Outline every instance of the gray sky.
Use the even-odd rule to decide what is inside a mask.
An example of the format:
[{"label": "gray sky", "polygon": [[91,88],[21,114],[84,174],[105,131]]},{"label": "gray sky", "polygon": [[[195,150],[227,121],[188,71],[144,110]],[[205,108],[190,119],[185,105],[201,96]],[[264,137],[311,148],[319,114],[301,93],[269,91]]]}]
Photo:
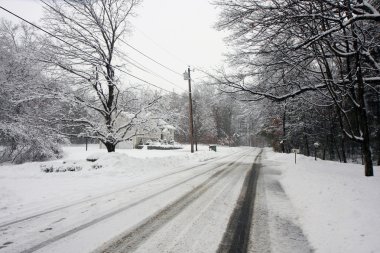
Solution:
[{"label": "gray sky", "polygon": [[[131,36],[127,41],[135,47],[156,60],[180,73],[184,72],[188,64],[196,70],[191,74],[195,79],[194,85],[198,79],[204,75],[200,72],[195,68],[212,68],[222,65],[223,58],[222,54],[227,50],[223,42],[223,34],[213,29],[213,25],[217,21],[218,15],[218,11],[206,0],[144,0],[140,6],[136,9],[137,16],[131,20],[132,26],[132,31]],[[42,16],[42,4],[37,0],[0,0],[0,5],[31,21],[40,24],[39,20]],[[187,82],[180,76],[176,75],[145,58],[126,46],[124,50],[129,57],[184,89],[187,89]],[[158,77],[149,74],[131,66],[128,70],[135,75],[166,89],[179,92],[184,90],[179,89]],[[10,15],[0,9],[0,18],[11,19],[15,21]],[[136,81],[130,78],[130,82]]]}]

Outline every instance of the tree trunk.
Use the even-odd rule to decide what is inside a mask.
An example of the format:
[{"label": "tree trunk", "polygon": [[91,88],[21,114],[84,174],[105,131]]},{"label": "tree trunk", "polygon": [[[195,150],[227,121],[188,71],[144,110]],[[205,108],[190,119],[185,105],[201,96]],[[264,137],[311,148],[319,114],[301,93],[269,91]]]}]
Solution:
[{"label": "tree trunk", "polygon": [[[327,142],[324,146],[323,144],[323,151],[322,160],[325,160],[326,158],[326,148]],[[317,153],[317,150],[316,151]]]},{"label": "tree trunk", "polygon": [[344,128],[343,124],[343,120],[338,108],[336,109],[336,113],[338,117],[339,122],[340,130],[342,136],[341,143],[340,142],[342,153],[342,157],[343,163],[347,163],[347,159],[346,150],[345,144],[346,136],[343,130]]},{"label": "tree trunk", "polygon": [[308,138],[305,132],[304,133],[305,146],[306,152],[306,156],[310,156],[310,151],[309,147]]},{"label": "tree trunk", "polygon": [[[364,99],[364,93],[363,93],[359,91],[361,98],[361,107],[362,105],[361,112],[361,120],[360,124],[361,126],[363,139],[362,144],[362,151],[365,169],[365,176],[372,176],[374,175],[373,170],[373,166],[372,155],[370,147],[370,138],[367,114],[363,99]],[[360,91],[363,88],[359,88]]]},{"label": "tree trunk", "polygon": [[335,159],[334,144],[333,145],[334,139],[333,140],[332,135],[330,135],[330,137],[328,139],[328,144],[329,154],[330,160],[334,161]]},{"label": "tree trunk", "polygon": [[334,141],[334,145],[338,158],[341,163],[342,161],[342,160],[339,150],[338,144]]},{"label": "tree trunk", "polygon": [[362,146],[363,150],[364,161],[365,171],[365,176],[372,176],[374,175],[373,170],[373,165],[371,153],[369,142],[369,140],[362,143],[364,144]]},{"label": "tree trunk", "polygon": [[107,142],[103,144],[106,146],[108,152],[115,152],[116,145],[113,143],[112,143]]},{"label": "tree trunk", "polygon": [[[380,129],[377,130],[377,136],[376,134],[377,138],[377,165],[380,166]],[[380,126],[380,95],[378,92],[377,97],[377,125]]]},{"label": "tree trunk", "polygon": [[362,151],[365,169],[365,176],[374,176],[373,170],[373,166],[372,157],[370,146],[370,135],[369,130],[367,113],[365,99],[365,86],[364,82],[360,56],[360,51],[359,42],[358,36],[356,32],[356,28],[354,24],[352,24],[352,34],[354,39],[353,43],[353,47],[356,52],[355,58],[357,82],[357,97],[359,104],[359,109],[357,106],[359,113],[359,126],[362,134]]},{"label": "tree trunk", "polygon": [[282,143],[281,147],[282,145],[282,153],[285,153],[286,151],[285,143],[286,135],[286,103],[285,105],[283,115],[282,124],[283,132]]},{"label": "tree trunk", "polygon": [[342,157],[343,163],[347,163],[347,160],[345,146],[345,138],[346,138],[344,134],[343,134],[342,138],[341,143]]},{"label": "tree trunk", "polygon": [[362,146],[362,150],[364,162],[365,170],[365,176],[374,176],[373,170],[373,166],[372,157],[370,146],[370,135],[369,130],[367,113],[365,99],[364,82],[360,63],[359,54],[358,52],[356,60],[358,67],[357,75],[358,89],[358,96],[360,107],[360,122],[359,122],[362,133],[362,139],[363,137]]}]

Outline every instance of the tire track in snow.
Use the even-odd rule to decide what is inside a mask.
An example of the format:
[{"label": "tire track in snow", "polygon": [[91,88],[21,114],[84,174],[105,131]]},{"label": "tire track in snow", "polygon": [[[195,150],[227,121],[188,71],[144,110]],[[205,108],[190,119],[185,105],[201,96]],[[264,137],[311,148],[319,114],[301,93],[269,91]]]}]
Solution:
[{"label": "tire track in snow", "polygon": [[[65,232],[55,236],[49,239],[39,243],[31,248],[21,251],[23,253],[28,253],[36,251],[44,247],[57,241],[87,228],[100,222],[116,215],[126,210],[138,205],[155,197],[163,193],[167,192],[192,180],[199,177],[207,174],[212,171],[221,167],[222,165],[218,164],[203,172],[190,177],[166,188],[160,191],[150,195],[142,199],[119,208],[111,212],[101,216],[93,220],[71,229]],[[239,156],[235,161],[230,163],[226,165],[228,167],[235,163],[235,162],[252,151],[244,151],[242,155]],[[216,174],[224,170],[224,169],[215,173],[210,177],[205,181],[207,181]],[[203,164],[201,165],[197,165],[197,167],[202,166],[207,164]],[[231,155],[235,155],[241,152],[238,152]]]},{"label": "tire track in snow", "polygon": [[263,151],[262,148],[260,152],[256,157],[254,163],[245,180],[239,197],[234,211],[230,218],[228,225],[222,240],[217,251],[219,253],[224,253],[247,252],[251,224],[252,224],[253,207],[255,198],[256,190],[257,177],[260,169],[260,164],[256,162],[261,159],[261,155]]},{"label": "tire track in snow", "polygon": [[219,182],[223,178],[230,176],[235,168],[240,167],[238,161],[248,154],[245,154],[236,160],[228,164],[226,168],[215,173],[201,184],[175,201],[171,204],[162,209],[133,229],[128,231],[120,236],[116,239],[95,251],[97,253],[116,253],[133,252],[154,233],[179,214],[184,209],[197,199],[208,190]]},{"label": "tire track in snow", "polygon": [[[0,228],[2,228],[19,223],[33,219],[41,217],[41,216],[55,212],[69,208],[99,199],[110,196],[114,194],[134,189],[143,185],[157,181],[164,178],[168,177],[185,172],[189,170],[201,167],[208,164],[207,162],[203,162],[197,165],[186,168],[185,169],[170,173],[148,180],[142,182],[134,185],[130,186],[111,192],[99,195],[98,196],[78,201],[68,205],[62,206],[45,211],[25,217],[10,221],[0,224]],[[217,161],[237,154],[242,151],[239,151],[234,153],[223,156],[218,158],[212,159],[213,161]]]},{"label": "tire track in snow", "polygon": [[150,236],[148,240],[141,244],[134,252],[194,252],[201,253],[216,252],[228,222],[230,215],[234,209],[234,204],[240,193],[243,182],[252,165],[253,159],[251,154],[241,161],[237,167],[227,176],[218,181],[218,182],[195,201],[189,205],[160,229]]}]

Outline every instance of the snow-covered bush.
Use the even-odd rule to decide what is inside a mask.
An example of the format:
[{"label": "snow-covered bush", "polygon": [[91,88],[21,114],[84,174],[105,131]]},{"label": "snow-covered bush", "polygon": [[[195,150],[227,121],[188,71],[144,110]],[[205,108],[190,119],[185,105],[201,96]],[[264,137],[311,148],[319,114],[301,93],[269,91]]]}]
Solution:
[{"label": "snow-covered bush", "polygon": [[101,169],[103,166],[99,164],[94,164],[90,167],[93,169],[98,170],[96,169]]},{"label": "snow-covered bush", "polygon": [[69,171],[73,172],[76,171],[81,171],[82,169],[82,167],[78,165],[72,164],[74,165],[70,165],[66,167],[66,170]]},{"label": "snow-covered bush", "polygon": [[46,165],[44,164],[40,166],[42,172],[48,173],[57,172],[71,172],[80,171],[83,169],[82,166],[76,165],[77,164],[65,165],[56,166],[52,165]]},{"label": "snow-covered bush", "polygon": [[0,139],[3,146],[0,152],[0,162],[9,161],[15,163],[22,163],[26,161],[42,161],[51,159],[62,158],[62,153],[61,144],[66,143],[65,139],[55,134],[48,133],[43,126],[22,124],[18,122],[14,122],[7,124],[9,122],[0,122]]},{"label": "snow-covered bush", "polygon": [[46,166],[48,165],[41,165],[40,167],[42,172],[49,173],[53,172],[54,170],[54,166],[52,165]]},{"label": "snow-covered bush", "polygon": [[181,149],[184,147],[172,145],[148,145],[147,148],[149,150],[172,150]]},{"label": "snow-covered bush", "polygon": [[135,148],[137,149],[141,149],[156,150],[170,150],[183,149],[183,147],[177,144],[176,145],[174,141],[173,143],[175,144],[165,144],[163,145],[158,142],[156,142],[149,145],[139,145]]},{"label": "snow-covered bush", "polygon": [[103,153],[94,153],[90,155],[85,159],[90,162],[94,162],[98,160],[99,159],[101,159],[99,158],[105,154]]}]

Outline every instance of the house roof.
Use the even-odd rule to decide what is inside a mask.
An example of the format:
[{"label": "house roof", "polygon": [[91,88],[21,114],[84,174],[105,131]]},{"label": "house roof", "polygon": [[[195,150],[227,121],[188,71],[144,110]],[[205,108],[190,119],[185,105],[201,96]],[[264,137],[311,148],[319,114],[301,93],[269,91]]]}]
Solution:
[{"label": "house roof", "polygon": [[157,127],[158,125],[160,128],[167,129],[175,130],[176,128],[173,126],[169,124],[165,121],[162,119],[158,119]]}]

